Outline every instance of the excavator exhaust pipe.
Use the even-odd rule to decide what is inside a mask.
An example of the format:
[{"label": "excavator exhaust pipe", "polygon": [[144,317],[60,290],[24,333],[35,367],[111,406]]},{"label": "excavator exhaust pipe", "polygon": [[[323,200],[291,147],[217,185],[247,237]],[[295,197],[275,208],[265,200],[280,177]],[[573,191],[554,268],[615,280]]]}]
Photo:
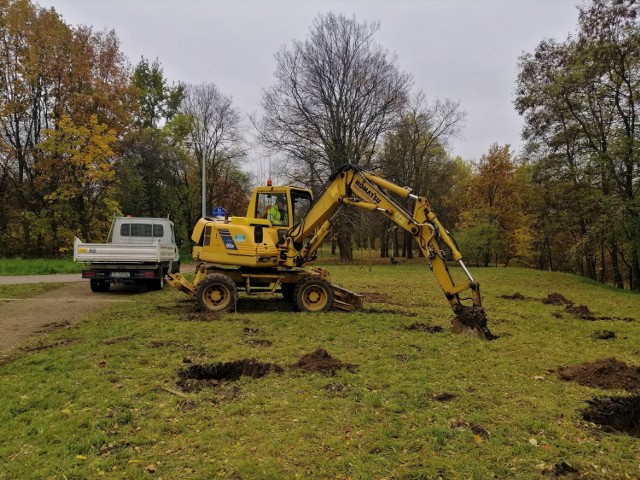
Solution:
[{"label": "excavator exhaust pipe", "polygon": [[483,308],[479,306],[474,306],[470,307],[462,305],[457,305],[454,309],[456,316],[452,321],[452,329],[454,333],[465,334],[483,340],[489,341],[498,338],[491,332],[487,326],[487,319]]}]

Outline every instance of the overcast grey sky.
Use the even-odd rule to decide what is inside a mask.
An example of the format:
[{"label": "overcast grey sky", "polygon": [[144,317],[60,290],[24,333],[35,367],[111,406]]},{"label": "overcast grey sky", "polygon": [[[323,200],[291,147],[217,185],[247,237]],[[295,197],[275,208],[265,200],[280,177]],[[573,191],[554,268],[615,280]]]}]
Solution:
[{"label": "overcast grey sky", "polygon": [[346,0],[338,1],[272,0],[33,0],[44,7],[54,6],[68,24],[92,25],[95,30],[114,29],[121,41],[121,48],[134,66],[142,55],[150,60],[159,59],[169,80],[190,83],[215,83],[224,94],[232,96],[235,105],[246,115],[260,112],[261,90],[273,84],[274,54],[284,45],[290,45],[293,39],[305,40],[315,16],[330,11],[356,17],[359,21],[379,20],[381,27],[375,40],[385,48],[397,54],[400,68],[413,76],[414,90],[422,89],[429,99],[451,99],[459,102],[468,115],[462,137],[453,144],[453,154],[470,160],[479,159],[492,143],[511,144],[516,153],[520,150],[521,119],[514,110],[512,102],[517,72],[517,58],[524,52],[531,52],[545,37],[563,40],[577,28],[577,0]]}]

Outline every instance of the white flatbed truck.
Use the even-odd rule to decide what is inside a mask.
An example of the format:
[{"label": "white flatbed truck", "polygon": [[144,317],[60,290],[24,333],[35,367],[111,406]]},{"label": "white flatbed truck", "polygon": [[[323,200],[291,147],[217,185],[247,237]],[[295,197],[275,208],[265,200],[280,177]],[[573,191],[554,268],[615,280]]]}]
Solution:
[{"label": "white flatbed truck", "polygon": [[164,276],[168,273],[178,273],[180,269],[179,251],[175,236],[174,224],[167,218],[133,217],[115,217],[112,224],[106,243],[85,243],[76,237],[74,241],[74,261],[85,263],[85,268],[82,272],[82,278],[89,278],[92,292],[107,292],[113,283],[146,284],[148,288],[158,290],[164,288]]}]

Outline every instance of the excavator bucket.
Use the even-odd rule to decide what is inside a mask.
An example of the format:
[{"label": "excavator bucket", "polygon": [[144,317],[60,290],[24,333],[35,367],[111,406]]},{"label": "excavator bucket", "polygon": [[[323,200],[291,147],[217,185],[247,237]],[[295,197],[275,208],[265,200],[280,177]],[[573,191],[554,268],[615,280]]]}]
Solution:
[{"label": "excavator bucket", "polygon": [[483,308],[478,306],[467,307],[469,306],[458,305],[454,309],[456,316],[452,321],[452,329],[454,333],[460,333],[484,340],[488,341],[496,339],[498,337],[493,335],[487,326],[487,319]]}]

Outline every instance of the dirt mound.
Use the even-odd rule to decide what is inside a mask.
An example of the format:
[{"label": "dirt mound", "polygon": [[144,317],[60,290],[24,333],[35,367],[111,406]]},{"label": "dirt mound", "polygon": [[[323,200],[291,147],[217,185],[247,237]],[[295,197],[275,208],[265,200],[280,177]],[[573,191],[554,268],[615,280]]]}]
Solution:
[{"label": "dirt mound", "polygon": [[623,389],[628,391],[632,391],[640,389],[640,368],[629,366],[625,363],[614,358],[604,359],[574,367],[567,367],[559,369],[558,372],[560,379],[570,381],[575,381],[582,385],[596,388],[607,389]]},{"label": "dirt mound", "polygon": [[311,353],[302,356],[296,364],[292,365],[293,368],[297,368],[309,372],[315,372],[333,376],[339,369],[346,369],[350,372],[355,372],[358,365],[348,364],[334,358],[324,349],[320,348]]},{"label": "dirt mound", "polygon": [[552,468],[548,468],[543,470],[543,475],[558,478],[582,478],[579,471],[564,461],[557,462]]},{"label": "dirt mound", "polygon": [[570,305],[574,303],[569,300],[561,294],[557,293],[552,293],[542,300],[543,303],[551,305]]},{"label": "dirt mound", "polygon": [[583,305],[568,305],[565,309],[566,312],[578,318],[585,320],[596,320],[596,317],[592,313],[587,306]]},{"label": "dirt mound", "polygon": [[611,397],[595,398],[587,402],[590,406],[582,411],[583,418],[587,421],[595,423],[602,426],[604,431],[617,432],[622,432],[636,437],[640,437],[640,395],[626,397]]},{"label": "dirt mound", "polygon": [[443,393],[439,393],[432,396],[433,400],[440,402],[447,402],[455,399],[458,398],[458,395],[453,393],[447,392],[441,392]]},{"label": "dirt mound", "polygon": [[444,331],[444,328],[440,326],[431,326],[424,323],[420,323],[416,322],[408,326],[405,326],[404,329],[410,331],[417,331],[431,333],[439,333]]},{"label": "dirt mound", "polygon": [[388,295],[383,293],[373,292],[366,292],[359,294],[363,297],[363,301],[367,302],[380,303],[385,303],[388,299]]},{"label": "dirt mound", "polygon": [[511,300],[525,300],[526,298],[525,296],[517,292],[511,295],[501,295],[500,299],[501,298]]},{"label": "dirt mound", "polygon": [[617,338],[615,332],[608,330],[599,330],[595,332],[594,332],[592,336],[594,339],[599,340],[605,340]]},{"label": "dirt mound", "polygon": [[283,373],[283,368],[276,364],[261,362],[255,359],[244,359],[236,361],[223,363],[205,364],[194,364],[183,370],[178,373],[179,377],[178,386],[185,391],[191,391],[198,390],[206,386],[216,386],[224,382],[237,381],[242,376],[247,376],[251,378],[259,378],[272,373]]}]

